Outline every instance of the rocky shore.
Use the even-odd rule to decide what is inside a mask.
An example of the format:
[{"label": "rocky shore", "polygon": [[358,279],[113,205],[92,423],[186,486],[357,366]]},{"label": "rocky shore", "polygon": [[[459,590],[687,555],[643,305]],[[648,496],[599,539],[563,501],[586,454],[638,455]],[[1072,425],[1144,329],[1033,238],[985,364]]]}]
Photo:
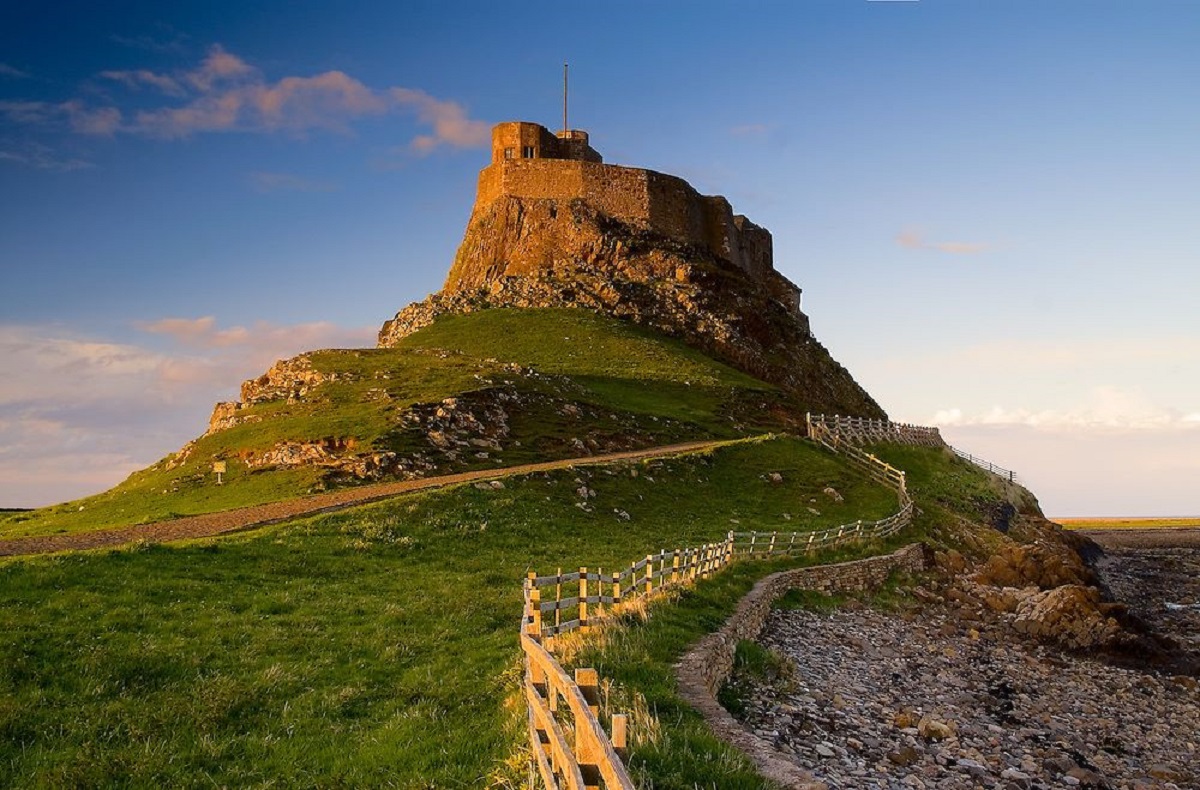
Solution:
[{"label": "rocky shore", "polygon": [[1026,642],[1006,626],[965,623],[943,606],[903,615],[855,605],[828,614],[799,610],[773,612],[761,642],[793,660],[797,671],[791,679],[757,687],[748,704],[746,724],[831,788],[1200,788],[1200,696],[1195,678],[1149,674],[1062,654],[1056,649]]},{"label": "rocky shore", "polygon": [[[1200,684],[1186,659],[1167,672],[1136,669],[1137,657],[1126,650],[1117,664],[1034,640],[1021,628],[1021,613],[964,605],[954,591],[967,582],[961,577],[935,595],[922,588],[910,590],[921,605],[895,610],[875,608],[853,600],[833,611],[785,610],[773,612],[759,642],[790,660],[791,674],[754,684],[745,703],[744,725],[830,788],[1113,788],[1200,788]],[[1200,593],[1200,549],[1128,548],[1112,549],[1098,564],[1104,583],[1141,621],[1170,636],[1184,658],[1194,649],[1200,610],[1191,608]]]}]

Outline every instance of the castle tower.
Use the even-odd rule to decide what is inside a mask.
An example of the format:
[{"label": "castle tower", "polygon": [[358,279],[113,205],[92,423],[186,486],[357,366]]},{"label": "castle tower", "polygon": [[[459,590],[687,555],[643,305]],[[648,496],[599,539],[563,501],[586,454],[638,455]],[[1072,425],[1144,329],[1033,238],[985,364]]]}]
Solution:
[{"label": "castle tower", "polygon": [[603,160],[600,154],[590,147],[588,132],[581,130],[563,130],[554,135],[539,124],[528,122],[506,122],[495,125],[492,131],[492,163],[499,163],[506,160],[527,159],[551,159],[580,161],[602,164]]}]

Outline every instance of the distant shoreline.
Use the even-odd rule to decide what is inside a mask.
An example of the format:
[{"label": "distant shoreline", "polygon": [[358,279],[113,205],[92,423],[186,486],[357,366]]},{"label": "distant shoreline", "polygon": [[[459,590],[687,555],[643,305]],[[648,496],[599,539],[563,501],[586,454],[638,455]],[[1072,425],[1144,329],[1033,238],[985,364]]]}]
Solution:
[{"label": "distant shoreline", "polygon": [[1200,515],[1189,517],[1090,517],[1068,518],[1052,518],[1051,520],[1070,530],[1085,530],[1089,531],[1116,530],[1186,529],[1193,528],[1200,528]]}]

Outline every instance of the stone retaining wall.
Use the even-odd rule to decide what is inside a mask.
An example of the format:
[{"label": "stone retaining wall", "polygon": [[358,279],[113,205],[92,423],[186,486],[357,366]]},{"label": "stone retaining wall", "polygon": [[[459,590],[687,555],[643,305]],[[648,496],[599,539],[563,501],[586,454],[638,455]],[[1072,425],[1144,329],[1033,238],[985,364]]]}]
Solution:
[{"label": "stone retaining wall", "polygon": [[931,568],[931,552],[925,545],[916,542],[891,554],[843,563],[781,571],[759,581],[739,603],[734,613],[719,630],[702,638],[683,658],[676,668],[681,694],[685,700],[702,714],[717,736],[737,747],[752,759],[761,773],[767,778],[793,786],[803,786],[812,779],[796,766],[775,753],[771,746],[744,729],[716,700],[716,693],[731,675],[737,645],[741,640],[755,640],[762,631],[773,602],[792,589],[816,590],[827,593],[869,590],[881,586],[894,571],[919,572]]}]

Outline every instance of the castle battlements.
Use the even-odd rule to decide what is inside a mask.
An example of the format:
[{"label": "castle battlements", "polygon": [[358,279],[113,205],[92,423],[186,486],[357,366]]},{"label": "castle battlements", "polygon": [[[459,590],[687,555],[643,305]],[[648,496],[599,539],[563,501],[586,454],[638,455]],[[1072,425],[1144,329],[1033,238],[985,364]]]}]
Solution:
[{"label": "castle battlements", "polygon": [[480,172],[474,216],[479,216],[501,197],[564,202],[581,199],[600,212],[639,229],[653,232],[683,243],[700,246],[761,281],[774,269],[771,233],[740,214],[736,216],[725,197],[701,195],[683,179],[651,170],[606,164],[600,154],[591,147],[587,131],[565,130],[555,134],[538,124],[529,122],[509,122],[496,125],[492,133],[492,163]]}]

